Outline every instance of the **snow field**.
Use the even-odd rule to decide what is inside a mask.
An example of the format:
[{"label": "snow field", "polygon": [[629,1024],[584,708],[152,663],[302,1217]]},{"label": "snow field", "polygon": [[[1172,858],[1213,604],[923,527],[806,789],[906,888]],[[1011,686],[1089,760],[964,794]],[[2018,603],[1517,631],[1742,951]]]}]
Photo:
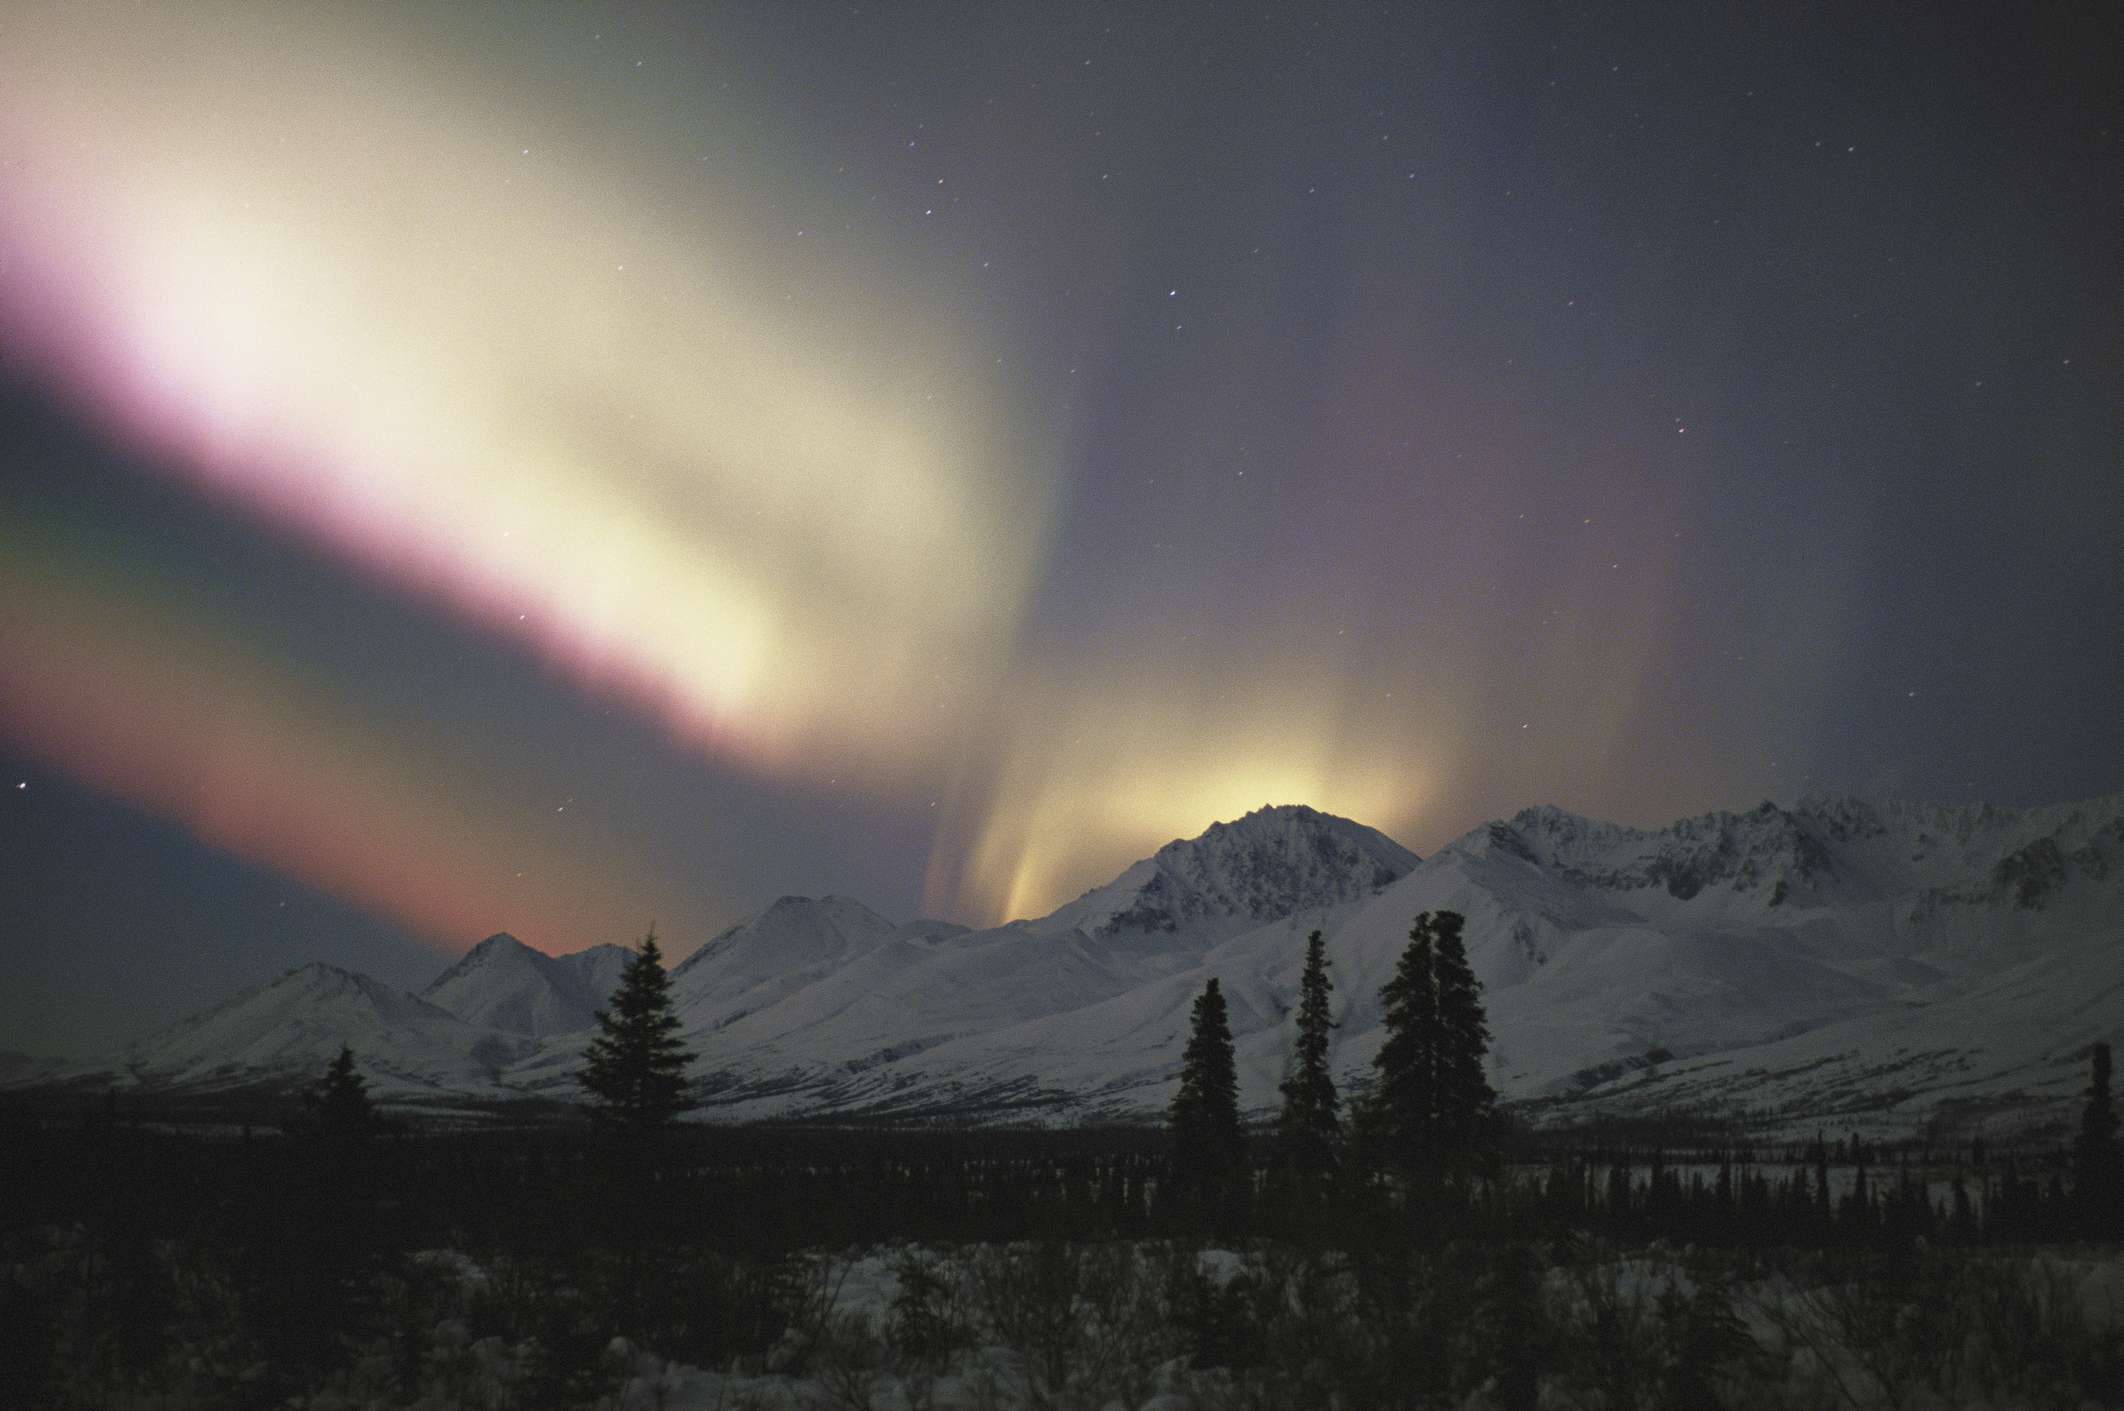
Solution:
[{"label": "snow field", "polygon": [[[672,987],[711,1121],[738,1122],[805,1114],[1059,1124],[1158,1117],[1173,1093],[1191,1000],[1214,977],[1230,999],[1243,1110],[1271,1113],[1290,1050],[1297,977],[1308,931],[1325,933],[1337,1022],[1330,1062],[1346,1093],[1367,1079],[1382,1036],[1377,996],[1419,911],[1459,910],[1489,1015],[1492,1085],[1542,1119],[1736,1115],[1758,1139],[1802,1140],[1818,1129],[1878,1138],[2016,1139],[2069,1125],[2090,1042],[2123,1043],[2124,795],[2046,808],[1935,807],[1827,799],[1684,819],[1658,831],[1625,828],[1542,807],[1480,827],[1420,861],[1371,829],[1302,808],[1269,808],[1169,846],[1047,917],[976,931],[936,921],[892,922],[850,899],[783,897],[675,966]],[[604,999],[624,953],[610,946],[549,958],[502,934],[479,945],[417,998],[325,966],[306,966],[97,1062],[17,1077],[181,1090],[309,1080],[348,1043],[380,1100],[401,1104],[533,1096],[572,1102],[590,1015]]]}]

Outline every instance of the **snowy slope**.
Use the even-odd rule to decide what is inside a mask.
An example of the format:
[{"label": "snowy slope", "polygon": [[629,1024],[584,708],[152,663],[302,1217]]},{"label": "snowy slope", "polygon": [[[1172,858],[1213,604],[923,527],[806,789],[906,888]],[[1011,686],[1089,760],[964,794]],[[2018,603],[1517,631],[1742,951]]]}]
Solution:
[{"label": "snowy slope", "polygon": [[1185,926],[1100,938],[1156,874],[1147,862],[1050,918],[964,938],[924,958],[879,953],[718,1032],[693,1035],[732,1117],[820,1106],[854,1111],[1018,1114],[1045,1103],[1059,1116],[1155,1114],[1169,1098],[1193,997],[1213,974],[1229,996],[1246,1104],[1269,1111],[1292,1039],[1290,1011],[1307,930],[1325,930],[1338,991],[1335,1061],[1347,1086],[1362,1085],[1381,1038],[1377,998],[1418,911],[1452,908],[1467,914],[1471,961],[1485,985],[1493,1034],[1493,1082],[1552,1116],[1704,1106],[1890,1130],[2026,1108],[2010,1091],[2062,1101],[2083,1078],[2081,1052],[2093,1037],[2124,1039],[2123,799],[2036,810],[1876,806],[1848,799],[1810,799],[1793,808],[1707,815],[1657,830],[1627,829],[1544,808],[1474,830],[1378,893],[1335,903],[1333,887],[1311,893],[1313,905],[1264,925],[1226,911]]},{"label": "snowy slope", "polygon": [[330,965],[311,962],[129,1047],[117,1063],[81,1065],[82,1069],[119,1068],[141,1083],[162,1086],[213,1087],[264,1081],[307,1081],[320,1075],[344,1045],[350,1046],[375,1093],[406,1095],[441,1092],[493,1095],[503,1069],[533,1048],[530,1039],[471,1024],[416,997]]},{"label": "snowy slope", "polygon": [[1107,885],[1091,891],[1032,925],[1042,933],[1077,930],[1096,937],[1126,932],[1203,934],[1276,919],[1300,910],[1357,899],[1393,882],[1417,864],[1417,856],[1377,831],[1300,805],[1261,808],[1232,823],[1215,823],[1197,838],[1172,841]]},{"label": "snowy slope", "polygon": [[[1509,1098],[1546,1099],[1551,1117],[1585,1109],[1748,1108],[1800,1122],[1833,1113],[1853,1124],[1889,1129],[1986,1115],[2008,1091],[2063,1100],[2084,1080],[2084,1045],[2124,1037],[2124,798],[2049,809],[1878,807],[1840,798],[1694,819],[1648,833],[1541,809],[1476,830],[1434,855],[1374,901],[1323,921],[1338,994],[1334,1058],[1346,1084],[1363,1081],[1380,1040],[1378,998],[1417,912],[1449,908],[1467,914],[1470,960],[1485,987],[1493,1038],[1493,1081]],[[1290,1005],[1306,927],[1296,923],[1239,938],[1211,953],[1201,969],[1107,1011],[1096,1034],[1078,1014],[1047,1047],[1083,1053],[1158,1029],[1159,1043],[1138,1046],[1130,1107],[1152,1107],[1168,1098],[1188,999],[1214,973],[1232,996],[1244,1101],[1269,1108],[1292,1035],[1288,1019],[1254,1025],[1264,1006]],[[1012,1035],[1013,1046],[1041,1048],[1042,1035]],[[1108,1063],[1110,1085],[1131,1070]]]},{"label": "snowy slope", "polygon": [[629,952],[623,946],[603,945],[562,957],[549,956],[502,932],[483,940],[420,993],[422,998],[472,1024],[539,1039],[588,1027],[615,988]]},{"label": "snowy slope", "polygon": [[896,925],[860,903],[841,897],[807,898],[785,895],[764,910],[714,937],[672,971],[673,991],[680,1015],[690,1028],[721,1028],[748,1013],[759,1010],[859,959],[871,949],[895,940]]},{"label": "snowy slope", "polygon": [[[1370,895],[1415,864],[1415,857],[1374,830],[1303,807],[1263,809],[1172,845],[1050,916],[978,932],[942,923],[893,924],[847,898],[785,898],[712,940],[674,971],[673,990],[702,1074],[724,1115],[769,1115],[796,1107],[853,1104],[875,1089],[905,1089],[911,1077],[905,1061],[927,1050],[1099,1003],[1189,969],[1216,943],[1293,909]],[[572,1082],[584,1038],[560,1040],[510,1075],[529,1089],[565,1090]],[[1002,1079],[1015,1091],[1028,1081],[1022,1071]]]},{"label": "snowy slope", "polygon": [[[2065,1102],[2084,1080],[2082,1051],[2096,1037],[2124,1043],[2124,795],[2039,809],[1889,805],[1826,797],[1636,830],[1541,807],[1476,829],[1422,862],[1369,828],[1298,807],[1266,809],[1171,845],[1049,916],[977,932],[933,921],[896,924],[848,898],[784,898],[709,942],[674,970],[673,987],[711,1118],[831,1112],[1057,1121],[1158,1113],[1170,1097],[1193,999],[1212,975],[1228,995],[1245,1105],[1270,1111],[1293,1037],[1291,1013],[1307,931],[1326,933],[1338,1022],[1332,1059],[1346,1087],[1362,1086],[1381,1038],[1378,996],[1421,910],[1464,912],[1471,963],[1486,989],[1495,1086],[1543,1118],[1682,1110],[1748,1111],[1768,1125],[1954,1129]],[[229,1082],[246,1073],[318,1065],[344,1040],[407,1084],[573,1096],[591,1009],[609,992],[627,952],[612,946],[556,960],[501,936],[482,943],[429,988],[444,1010],[322,966],[295,972],[140,1046],[141,1071],[168,1082]]]},{"label": "snowy slope", "polygon": [[[958,931],[886,938],[873,926],[868,946],[793,986],[786,971],[773,994],[757,987],[746,1002],[709,1019],[682,975],[692,1040],[719,1102],[732,1112],[767,1113],[798,1103],[845,1106],[949,1103],[968,1091],[1021,1093],[1048,1085],[1042,1058],[1019,1047],[1015,1063],[988,1062],[981,1039],[1110,1001],[1197,967],[1207,950],[1269,918],[1371,895],[1416,864],[1416,857],[1374,830],[1306,807],[1266,808],[1172,844],[1047,917],[979,932]],[[912,1061],[932,1050],[981,1057],[981,1069],[937,1084],[938,1060]]]}]

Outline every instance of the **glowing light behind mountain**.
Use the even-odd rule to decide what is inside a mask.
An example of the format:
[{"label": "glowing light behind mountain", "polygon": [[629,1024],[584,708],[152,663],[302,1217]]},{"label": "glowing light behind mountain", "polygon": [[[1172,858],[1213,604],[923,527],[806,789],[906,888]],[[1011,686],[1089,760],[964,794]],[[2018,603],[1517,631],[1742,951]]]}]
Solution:
[{"label": "glowing light behind mountain", "polygon": [[[53,838],[63,775],[90,785],[77,822],[146,811],[211,844],[136,826],[158,876],[234,874],[222,848],[454,946],[502,927],[549,950],[632,938],[653,915],[677,954],[781,892],[859,894],[884,911],[986,922],[1049,909],[1160,845],[1267,803],[1301,802],[1364,821],[1420,851],[1536,800],[1647,823],[1811,789],[2024,802],[2116,788],[2114,565],[2124,560],[2106,279],[2116,221],[2107,47],[2051,11],[1916,29],[1857,7],[1828,18],[1688,12],[1628,23],[1574,11],[1158,7],[757,6],[109,5],[86,0],[0,9],[0,756],[14,770],[0,858]],[[97,866],[53,844],[15,924],[65,946]],[[283,938],[271,916],[244,934],[259,969]]]}]

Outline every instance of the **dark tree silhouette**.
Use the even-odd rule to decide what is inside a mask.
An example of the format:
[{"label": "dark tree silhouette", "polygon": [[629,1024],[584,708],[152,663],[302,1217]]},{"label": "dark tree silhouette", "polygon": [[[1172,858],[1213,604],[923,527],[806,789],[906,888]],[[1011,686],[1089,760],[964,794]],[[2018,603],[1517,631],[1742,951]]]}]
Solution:
[{"label": "dark tree silhouette", "polygon": [[366,1090],[366,1081],[356,1068],[351,1048],[343,1044],[339,1053],[322,1077],[303,1091],[298,1128],[304,1134],[336,1144],[358,1142],[375,1134],[381,1127],[378,1114]]},{"label": "dark tree silhouette", "polygon": [[592,1111],[602,1118],[633,1130],[657,1127],[696,1105],[688,1089],[686,1070],[694,1058],[678,1036],[681,1026],[672,1006],[668,981],[652,926],[628,962],[609,1007],[596,1013],[600,1033],[590,1043],[580,1081],[593,1098]]},{"label": "dark tree silhouette", "polygon": [[251,1216],[270,1235],[260,1240],[248,1274],[259,1281],[260,1337],[277,1359],[301,1366],[320,1366],[346,1328],[360,1325],[374,1313],[374,1276],[386,1263],[386,1236],[380,1221],[386,1153],[378,1139],[387,1126],[371,1099],[350,1047],[344,1044],[323,1075],[301,1092],[298,1112],[288,1127],[291,1160],[283,1173],[289,1188]]},{"label": "dark tree silhouette", "polygon": [[1448,1154],[1464,1157],[1478,1150],[1488,1135],[1495,1097],[1485,1073],[1489,1039],[1480,986],[1471,972],[1462,938],[1464,919],[1458,912],[1439,911],[1432,919],[1437,1006],[1439,1027],[1437,1093],[1439,1146]]},{"label": "dark tree silhouette", "polygon": [[1361,1123],[1377,1157],[1410,1173],[1431,1169],[1438,1155],[1438,1087],[1439,1031],[1432,916],[1427,911],[1417,918],[1395,974],[1381,990],[1386,1037],[1373,1062],[1378,1077]]},{"label": "dark tree silhouette", "polygon": [[1489,1037],[1478,983],[1471,973],[1462,939],[1465,918],[1452,910],[1418,915],[1395,975],[1381,991],[1386,1038],[1374,1060],[1378,1078],[1359,1125],[1373,1157],[1410,1173],[1439,1174],[1463,1167],[1487,1138],[1495,1097],[1484,1073]]},{"label": "dark tree silhouette", "polygon": [[2119,1199],[2124,1196],[2124,1171],[2120,1171],[2118,1144],[2119,1119],[2112,1095],[2112,1052],[2109,1043],[2097,1042],[2091,1046],[2090,1085],[2085,1091],[2080,1130],[2075,1146],[2078,1183],[2088,1233],[2099,1235],[2118,1225],[2120,1220]]},{"label": "dark tree silhouette", "polygon": [[1169,1110],[1169,1130],[1172,1148],[1170,1174],[1173,1194],[1179,1204],[1203,1213],[1228,1212],[1246,1181],[1245,1139],[1238,1115],[1236,1065],[1226,1005],[1217,980],[1212,977],[1192,1007],[1190,1037],[1184,1053],[1179,1087]]},{"label": "dark tree silhouette", "polygon": [[1308,1187],[1333,1171],[1337,1163],[1341,1138],[1340,1100],[1328,1064],[1331,1030],[1330,990],[1322,933],[1316,929],[1309,935],[1297,1014],[1297,1032],[1292,1069],[1281,1085],[1283,1104],[1278,1127],[1281,1160],[1289,1174]]}]

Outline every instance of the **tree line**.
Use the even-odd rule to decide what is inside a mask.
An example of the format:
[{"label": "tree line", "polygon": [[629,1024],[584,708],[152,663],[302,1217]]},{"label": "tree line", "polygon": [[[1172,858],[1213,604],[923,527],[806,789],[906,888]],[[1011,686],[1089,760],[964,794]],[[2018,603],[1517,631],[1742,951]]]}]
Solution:
[{"label": "tree line", "polygon": [[[1221,988],[1196,997],[1181,1081],[1163,1130],[1046,1131],[719,1127],[674,1122],[691,1098],[653,937],[644,940],[586,1061],[608,1071],[586,1087],[598,1126],[419,1132],[381,1118],[350,1053],[343,1050],[275,1136],[199,1137],[91,1108],[77,1124],[0,1122],[0,1320],[26,1352],[0,1362],[0,1405],[109,1405],[121,1389],[190,1388],[199,1405],[279,1406],[362,1348],[399,1347],[405,1388],[418,1386],[440,1297],[418,1251],[455,1250],[502,1270],[472,1322],[547,1349],[533,1406],[591,1401],[577,1381],[616,1331],[704,1366],[759,1353],[801,1314],[795,1251],[913,1241],[925,1246],[1184,1248],[1207,1239],[1378,1275],[1384,1318],[1408,1289],[1456,1298],[1459,1267],[1561,1268],[1579,1249],[1669,1243],[1749,1261],[1793,1251],[1886,1272],[2017,1245],[2122,1236],[2109,1051],[2095,1047],[2077,1140],[2048,1164],[2010,1155],[1949,1186],[1867,1147],[1818,1143],[1798,1161],[1752,1161],[1746,1151],[1562,1153],[1543,1169],[1533,1148],[1510,1149],[1482,1068],[1487,1043],[1480,988],[1468,974],[1459,916],[1419,916],[1382,999],[1388,1028],[1365,1093],[1345,1099],[1331,1071],[1334,989],[1321,937],[1308,936],[1288,1068],[1274,1122],[1242,1124],[1228,1017]],[[1257,1339],[1227,1293],[1205,1290],[1194,1318],[1210,1358],[1239,1359]]]},{"label": "tree line", "polygon": [[[1330,1065],[1333,990],[1322,932],[1310,933],[1300,983],[1294,1046],[1273,1131],[1274,1150],[1263,1195],[1277,1206],[1316,1208],[1346,1182],[1392,1177],[1428,1192],[1441,1183],[1463,1182],[1472,1175],[1489,1147],[1496,1096],[1484,1072],[1489,1039],[1480,987],[1466,958],[1463,915],[1443,910],[1419,914],[1393,976],[1380,992],[1385,1037],[1373,1063],[1375,1082],[1347,1120]],[[1243,1224],[1253,1189],[1237,1095],[1236,1062],[1226,1003],[1214,977],[1195,1002],[1177,1090],[1168,1114],[1170,1199],[1204,1224],[1229,1231]]]},{"label": "tree line", "polygon": [[[1841,1163],[1854,1177],[1840,1199],[1832,1199],[1826,1142],[1782,1179],[1769,1176],[1745,1153],[1722,1152],[1708,1183],[1701,1162],[1686,1180],[1658,1149],[1603,1163],[1577,1156],[1555,1162],[1536,1202],[1497,1183],[1502,1124],[1485,1068],[1490,1040],[1481,986],[1467,959],[1464,915],[1442,909],[1417,915],[1393,975],[1379,992],[1384,1032],[1368,1092],[1347,1110],[1332,1071],[1333,989],[1322,931],[1308,935],[1280,1109],[1267,1130],[1250,1132],[1240,1114],[1235,1046],[1220,981],[1210,978],[1194,1002],[1176,1091],[1167,1110],[1162,1159],[1137,1145],[1108,1159],[938,1177],[948,1190],[924,1190],[928,1176],[908,1176],[904,1207],[977,1228],[1006,1232],[1015,1218],[1082,1233],[1303,1231],[1341,1216],[1368,1220],[1379,1201],[1447,1222],[1486,1218],[1569,1219],[1605,1229],[1720,1239],[1707,1225],[1729,1221],[1734,1238],[1806,1241],[1889,1227],[1976,1239],[1981,1209],[1997,1232],[2105,1234],[2124,1223],[2124,1161],[2120,1161],[2110,1045],[2093,1044],[2068,1193],[2062,1170],[2045,1180],[2010,1163],[1971,1197],[1958,1179],[1951,1200],[1934,1201],[1902,1171],[1883,1182],[1856,1144]],[[653,926],[635,948],[586,1052],[580,1081],[599,1125],[643,1139],[698,1105],[686,1072],[691,1064]],[[295,1129],[344,1152],[389,1129],[367,1098],[351,1052],[345,1050],[305,1098]],[[1649,1166],[1649,1183],[1635,1183],[1632,1165]],[[878,1192],[894,1183],[877,1172]]]},{"label": "tree line", "polygon": [[[1444,910],[1417,916],[1393,976],[1381,991],[1385,1038],[1374,1063],[1376,1082],[1347,1125],[1330,1064],[1333,989],[1321,931],[1309,934],[1300,985],[1295,1044],[1274,1130],[1273,1190],[1278,1201],[1307,1205],[1321,1201],[1349,1167],[1429,1184],[1468,1177],[1490,1138],[1496,1095],[1484,1072],[1489,1040],[1480,985],[1467,961],[1462,914]],[[1167,1122],[1170,1147],[1161,1198],[1222,1229],[1236,1226],[1253,1196],[1248,1137],[1239,1109],[1236,1059],[1226,1003],[1218,979],[1210,978],[1192,1006],[1189,1036]],[[641,1132],[663,1126],[694,1105],[685,1077],[692,1056],[684,1046],[653,928],[631,956],[609,1008],[602,1010],[580,1079],[596,1115],[617,1128]]]}]

